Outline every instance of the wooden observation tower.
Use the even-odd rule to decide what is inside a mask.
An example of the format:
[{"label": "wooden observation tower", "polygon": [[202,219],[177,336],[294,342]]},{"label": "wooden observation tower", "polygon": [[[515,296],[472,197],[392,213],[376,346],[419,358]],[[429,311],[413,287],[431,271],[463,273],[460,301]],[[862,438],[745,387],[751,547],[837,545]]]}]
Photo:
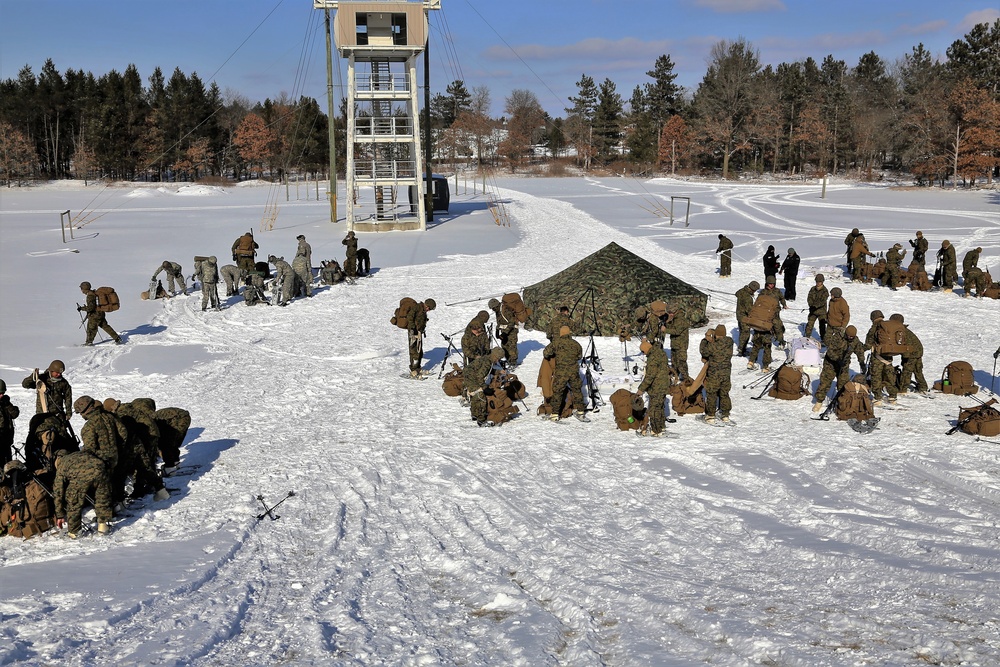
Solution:
[{"label": "wooden observation tower", "polygon": [[428,37],[428,11],[440,8],[440,0],[398,0],[394,1],[314,0],[314,9],[337,10],[333,29],[337,50],[348,62],[348,108],[346,183],[348,229],[360,231],[425,230],[427,218],[424,205],[425,177],[420,147],[419,92],[416,69],[417,58],[426,48]]}]

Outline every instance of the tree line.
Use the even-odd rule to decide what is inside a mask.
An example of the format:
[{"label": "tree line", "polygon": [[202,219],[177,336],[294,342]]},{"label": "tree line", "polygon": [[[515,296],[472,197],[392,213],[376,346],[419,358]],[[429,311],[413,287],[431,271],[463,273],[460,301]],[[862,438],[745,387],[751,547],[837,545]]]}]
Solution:
[{"label": "tree line", "polygon": [[[910,172],[919,182],[991,182],[1000,169],[1000,22],[979,24],[947,49],[945,61],[938,61],[920,44],[891,64],[870,51],[852,66],[831,56],[763,67],[758,51],[746,39],[724,40],[713,45],[704,77],[692,92],[678,87],[670,55],[659,56],[647,74],[651,80],[635,87],[626,101],[609,78],[599,83],[583,73],[563,117],[551,118],[530,90],[516,89],[504,100],[504,116],[493,119],[488,87],[468,88],[456,80],[431,98],[430,110],[435,159],[516,170],[537,159],[539,146],[550,156],[574,160],[582,169],[627,169],[635,173],[719,172],[724,179],[738,173],[849,174],[861,179],[875,178],[883,168]],[[256,104],[237,94],[222,95],[214,83],[206,87],[199,77],[176,69],[168,80],[158,67],[144,84],[134,65],[99,76],[73,69],[60,73],[49,59],[37,76],[26,65],[15,79],[0,81],[0,178],[9,184],[36,178],[98,178],[128,180],[195,180],[211,176],[237,180],[254,177],[280,178],[288,173],[326,175],[328,167],[329,118],[313,98],[267,100]],[[346,99],[333,127],[341,170],[345,157]]]},{"label": "tree line", "polygon": [[187,75],[177,68],[168,80],[157,67],[144,86],[136,67],[130,64],[122,74],[114,70],[98,78],[91,73],[70,69],[62,75],[48,59],[37,76],[26,65],[16,78],[0,81],[0,174],[7,183],[34,178],[98,178],[118,180],[195,180],[209,176],[239,179],[267,174],[279,176],[289,171],[304,173],[325,173],[328,163],[328,119],[314,99],[303,97],[298,100],[281,98],[253,104],[239,94],[222,95],[215,84],[206,87],[197,74]]}]

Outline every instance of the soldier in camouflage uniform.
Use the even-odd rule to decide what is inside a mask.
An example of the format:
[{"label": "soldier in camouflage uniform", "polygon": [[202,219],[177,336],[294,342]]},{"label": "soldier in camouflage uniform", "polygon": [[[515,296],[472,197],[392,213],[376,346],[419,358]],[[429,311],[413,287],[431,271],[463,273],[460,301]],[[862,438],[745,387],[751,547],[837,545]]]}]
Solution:
[{"label": "soldier in camouflage uniform", "polygon": [[818,327],[819,337],[821,341],[825,340],[827,325],[827,304],[829,297],[829,292],[824,284],[824,278],[823,274],[817,274],[815,278],[815,286],[810,289],[807,296],[807,303],[809,310],[809,314],[804,333],[805,338],[811,337],[814,324],[818,323]]},{"label": "soldier in camouflage uniform", "polygon": [[[482,316],[486,311],[480,311],[482,312],[472,319],[468,324],[461,340],[461,346],[464,360],[462,365],[466,365],[478,358],[489,354],[490,350],[490,341],[485,328],[485,323]],[[486,313],[486,321],[490,317]]]},{"label": "soldier in camouflage uniform", "polygon": [[964,297],[969,297],[971,289],[978,275],[971,275],[973,271],[979,271],[978,266],[978,261],[983,248],[977,247],[967,252],[963,260],[963,273]]},{"label": "soldier in camouflage uniform", "polygon": [[910,352],[902,355],[902,367],[897,388],[897,394],[906,394],[910,389],[911,377],[916,381],[916,392],[920,394],[926,394],[929,388],[922,371],[923,367],[922,359],[924,350],[921,342],[917,336],[905,325],[903,316],[897,313],[890,316],[890,320],[895,320],[904,325],[905,343],[910,346]]},{"label": "soldier in camouflage uniform", "polygon": [[748,356],[747,368],[750,370],[757,368],[757,361],[759,353],[763,350],[763,356],[760,367],[762,371],[767,372],[772,361],[772,331],[760,331],[753,328],[751,341],[752,343],[751,350]]},{"label": "soldier in camouflage uniform", "polygon": [[829,390],[836,378],[838,393],[850,379],[850,358],[852,354],[856,356],[862,373],[866,371],[864,359],[864,347],[857,338],[857,332],[856,327],[848,325],[843,332],[837,329],[830,329],[827,339],[827,349],[825,354],[818,388],[814,396],[815,403],[813,407],[814,412],[821,411],[823,403]]},{"label": "soldier in camouflage uniform", "polygon": [[687,358],[689,343],[689,334],[691,323],[685,311],[675,302],[667,306],[668,313],[664,326],[665,330],[670,336],[670,364],[678,377],[678,380],[683,380],[689,377]]},{"label": "soldier in camouflage uniform", "polygon": [[776,278],[770,274],[766,279],[765,289],[760,293],[773,298],[779,303],[780,307],[775,313],[773,320],[772,333],[777,342],[778,348],[784,348],[786,344],[784,337],[785,328],[781,318],[781,311],[787,308],[787,304],[780,290],[776,288]]},{"label": "soldier in camouflage uniform", "polygon": [[862,282],[864,278],[864,267],[867,262],[867,257],[874,255],[870,250],[865,239],[864,235],[859,233],[854,239],[849,251],[849,263],[853,282]]},{"label": "soldier in camouflage uniform", "polygon": [[255,263],[254,259],[259,245],[255,242],[251,231],[237,238],[232,247],[232,258],[243,271],[248,274],[255,270]]},{"label": "soldier in camouflage uniform", "polygon": [[293,293],[297,296],[303,293],[307,297],[312,297],[312,281],[311,248],[302,234],[298,236],[299,243],[291,266],[296,277],[296,282]]},{"label": "soldier in camouflage uniform", "polygon": [[912,240],[908,241],[914,250],[913,253],[913,261],[919,264],[921,269],[925,268],[926,255],[928,248],[928,243],[921,231],[916,231],[916,241]]},{"label": "soldier in camouflage uniform", "polygon": [[122,447],[120,443],[128,439],[128,433],[124,426],[105,411],[102,404],[91,397],[84,395],[77,399],[73,405],[74,411],[82,416],[86,422],[80,432],[80,437],[82,444],[82,450],[93,454],[104,462],[109,475],[114,471],[117,465],[119,453]]},{"label": "soldier in camouflage uniform", "polygon": [[719,241],[718,247],[715,252],[720,255],[720,270],[719,275],[723,278],[731,277],[732,255],[732,250],[734,246],[733,242],[727,237],[721,233],[718,235]]},{"label": "soldier in camouflage uniform", "polygon": [[478,356],[463,368],[463,382],[472,417],[479,426],[485,426],[488,415],[488,398],[485,393],[489,385],[489,381],[494,364],[504,357],[502,349],[495,347],[486,354]]},{"label": "soldier in camouflage uniform", "polygon": [[417,378],[422,374],[423,340],[428,319],[426,314],[436,308],[436,303],[434,299],[428,298],[414,308],[408,319],[409,367],[411,378]]},{"label": "soldier in camouflage uniform", "polygon": [[159,430],[159,453],[164,465],[164,472],[169,473],[178,466],[181,448],[191,423],[191,416],[188,410],[175,407],[169,407],[156,410],[152,399],[135,399],[132,403],[145,404],[146,408],[154,412],[154,420]]},{"label": "soldier in camouflage uniform", "polygon": [[298,242],[296,253],[296,257],[303,257],[305,260],[306,266],[309,267],[310,275],[310,283],[311,281],[311,270],[313,265],[311,255],[311,245],[306,241],[306,237],[300,234],[296,237]]},{"label": "soldier in camouflage uniform", "polygon": [[702,358],[708,365],[704,383],[706,397],[705,422],[714,423],[717,410],[721,421],[728,423],[732,405],[729,393],[731,389],[732,355],[734,341],[728,336],[725,325],[719,324],[713,329],[709,329],[700,347]]},{"label": "soldier in camouflage uniform", "polygon": [[199,279],[201,283],[202,295],[202,311],[205,311],[209,305],[216,311],[221,311],[217,288],[217,284],[219,280],[219,274],[217,266],[217,261],[215,256],[211,256],[202,262],[199,274]]},{"label": "soldier in camouflage uniform", "polygon": [[943,240],[937,255],[941,268],[940,280],[943,292],[952,292],[954,284],[958,277],[957,272],[957,262],[955,249],[948,240]]},{"label": "soldier in camouflage uniform", "polygon": [[82,511],[88,492],[94,489],[94,508],[98,522],[98,532],[105,534],[110,532],[109,523],[113,515],[109,476],[106,464],[98,457],[87,451],[68,452],[60,449],[56,454],[56,477],[52,488],[55,504],[56,527],[67,525],[69,537],[75,539],[82,529]]},{"label": "soldier in camouflage uniform", "polygon": [[180,287],[180,294],[186,294],[186,286],[181,265],[178,263],[165,260],[151,277],[151,282],[157,280],[157,276],[162,272],[166,273],[168,289],[172,295],[176,294],[175,285]]},{"label": "soldier in camouflage uniform", "polygon": [[67,424],[72,413],[73,400],[71,384],[63,377],[65,370],[65,363],[58,359],[52,361],[45,372],[39,373],[37,367],[33,374],[24,378],[21,384],[24,389],[36,389],[36,414],[47,412],[53,412],[59,415]]},{"label": "soldier in camouflage uniform", "polygon": [[638,306],[634,312],[635,323],[634,330],[635,335],[640,339],[645,339],[649,341],[654,345],[658,345],[662,347],[665,340],[665,332],[661,324],[660,319],[651,313],[649,308],[645,306]]},{"label": "soldier in camouflage uniform", "polygon": [[134,475],[134,497],[138,497],[151,490],[155,493],[155,500],[162,500],[170,497],[156,469],[156,461],[159,450],[160,430],[155,420],[155,414],[142,399],[127,403],[122,403],[113,398],[104,400],[104,408],[122,422],[128,433],[127,445],[124,449],[128,457],[124,462],[120,459],[112,480],[113,495],[117,501],[118,488],[116,484],[116,479],[123,483],[128,476]]},{"label": "soldier in camouflage uniform", "polygon": [[[830,300],[827,307],[827,311],[828,333],[832,328],[842,334],[850,322],[850,307],[843,295],[841,288],[835,286],[830,292]],[[826,344],[825,337],[822,341]]]},{"label": "soldier in camouflage uniform", "polygon": [[488,306],[493,311],[496,324],[496,335],[504,354],[508,370],[518,365],[519,355],[517,347],[519,334],[519,323],[513,310],[506,304],[494,298],[490,300]]},{"label": "soldier in camouflage uniform", "polygon": [[295,289],[295,274],[290,265],[282,258],[277,257],[273,255],[269,255],[268,262],[275,266],[275,276],[272,283],[272,303],[276,298],[278,306],[286,306],[289,301],[294,297]]},{"label": "soldier in camouflage uniform", "polygon": [[885,318],[881,310],[875,310],[870,314],[871,326],[866,336],[864,348],[872,351],[870,363],[871,388],[875,398],[873,405],[882,406],[882,389],[888,393],[888,402],[893,405],[897,400],[897,386],[893,361],[891,354],[881,354],[875,348],[877,344],[877,333],[880,323]]},{"label": "soldier in camouflage uniform", "polygon": [[758,281],[751,281],[750,283],[739,290],[735,293],[736,299],[736,314],[739,331],[739,352],[740,356],[747,356],[747,347],[752,333],[752,329],[743,320],[749,313],[753,305],[756,293],[760,288]]},{"label": "soldier in camouflage uniform", "polygon": [[[665,407],[665,402],[672,383],[672,371],[665,352],[662,346],[644,338],[640,344],[640,351],[646,355],[645,375],[637,390],[637,397],[648,392],[649,400],[648,416],[649,420],[649,430],[648,435],[652,437],[662,437],[666,426]],[[637,434],[642,435],[641,429]]]},{"label": "soldier in camouflage uniform", "polygon": [[886,254],[886,267],[883,276],[883,286],[888,286],[891,290],[896,291],[900,280],[901,265],[907,251],[903,250],[901,244],[895,243]]},{"label": "soldier in camouflage uniform", "polygon": [[243,281],[246,274],[236,265],[231,264],[220,267],[219,272],[223,279],[226,285],[226,298],[237,294],[239,290],[239,286]]},{"label": "soldier in camouflage uniform", "polygon": [[550,341],[557,340],[560,336],[559,332],[563,326],[569,327],[572,335],[582,335],[583,333],[580,325],[570,317],[570,309],[566,306],[560,306],[555,317],[550,322],[547,329],[546,336]]},{"label": "soldier in camouflage uniform", "polygon": [[354,232],[350,230],[342,241],[342,243],[346,248],[346,255],[343,267],[347,278],[347,281],[353,283],[357,276],[357,263],[358,241]]},{"label": "soldier in camouflage uniform", "polygon": [[86,312],[86,340],[84,345],[91,346],[99,328],[104,331],[119,345],[124,342],[107,321],[105,313],[98,309],[98,294],[91,288],[91,283],[85,281],[80,284],[80,291],[86,296],[85,305],[77,307],[77,310]]},{"label": "soldier in camouflage uniform", "polygon": [[[558,420],[566,399],[567,391],[571,393],[573,405],[580,406],[585,405],[579,371],[583,350],[580,344],[571,337],[571,328],[565,325],[559,329],[559,336],[550,342],[543,350],[543,358],[556,360],[552,380],[553,394],[552,403],[553,409],[552,420]],[[574,417],[583,422],[589,422],[584,410],[578,408],[574,413]]]}]

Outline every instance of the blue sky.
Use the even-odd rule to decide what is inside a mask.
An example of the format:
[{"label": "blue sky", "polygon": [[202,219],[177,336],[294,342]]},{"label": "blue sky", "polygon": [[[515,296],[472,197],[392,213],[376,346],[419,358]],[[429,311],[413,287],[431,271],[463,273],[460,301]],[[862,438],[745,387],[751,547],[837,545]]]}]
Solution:
[{"label": "blue sky", "polygon": [[[442,92],[448,83],[461,77],[468,87],[488,86],[496,115],[502,112],[504,98],[514,89],[531,89],[552,116],[561,116],[583,73],[600,82],[609,77],[626,100],[635,86],[651,80],[645,75],[660,54],[671,55],[680,84],[693,91],[705,73],[707,53],[717,41],[744,37],[758,50],[765,65],[831,55],[854,66],[861,55],[872,50],[891,64],[919,43],[943,59],[946,48],[978,22],[992,22],[1000,16],[996,3],[985,0],[828,1],[760,0],[442,0],[442,10],[431,12],[431,70],[433,92]],[[176,67],[258,102],[283,94],[314,97],[325,105],[326,83],[322,12],[312,8],[312,0],[90,0],[0,0],[0,79],[15,78],[26,64],[37,74],[48,57],[61,73],[71,68],[101,74],[135,64],[144,82],[158,65],[168,78]],[[334,78],[338,87],[347,77]]]}]

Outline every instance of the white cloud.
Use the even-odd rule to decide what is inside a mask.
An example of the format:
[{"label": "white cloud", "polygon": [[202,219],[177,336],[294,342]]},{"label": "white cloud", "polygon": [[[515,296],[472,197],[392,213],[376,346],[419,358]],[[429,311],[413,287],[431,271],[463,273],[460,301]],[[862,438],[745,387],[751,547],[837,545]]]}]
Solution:
[{"label": "white cloud", "polygon": [[988,8],[969,13],[960,21],[958,25],[963,34],[967,34],[974,26],[980,23],[992,23],[1000,18],[1000,10],[993,8]]}]

